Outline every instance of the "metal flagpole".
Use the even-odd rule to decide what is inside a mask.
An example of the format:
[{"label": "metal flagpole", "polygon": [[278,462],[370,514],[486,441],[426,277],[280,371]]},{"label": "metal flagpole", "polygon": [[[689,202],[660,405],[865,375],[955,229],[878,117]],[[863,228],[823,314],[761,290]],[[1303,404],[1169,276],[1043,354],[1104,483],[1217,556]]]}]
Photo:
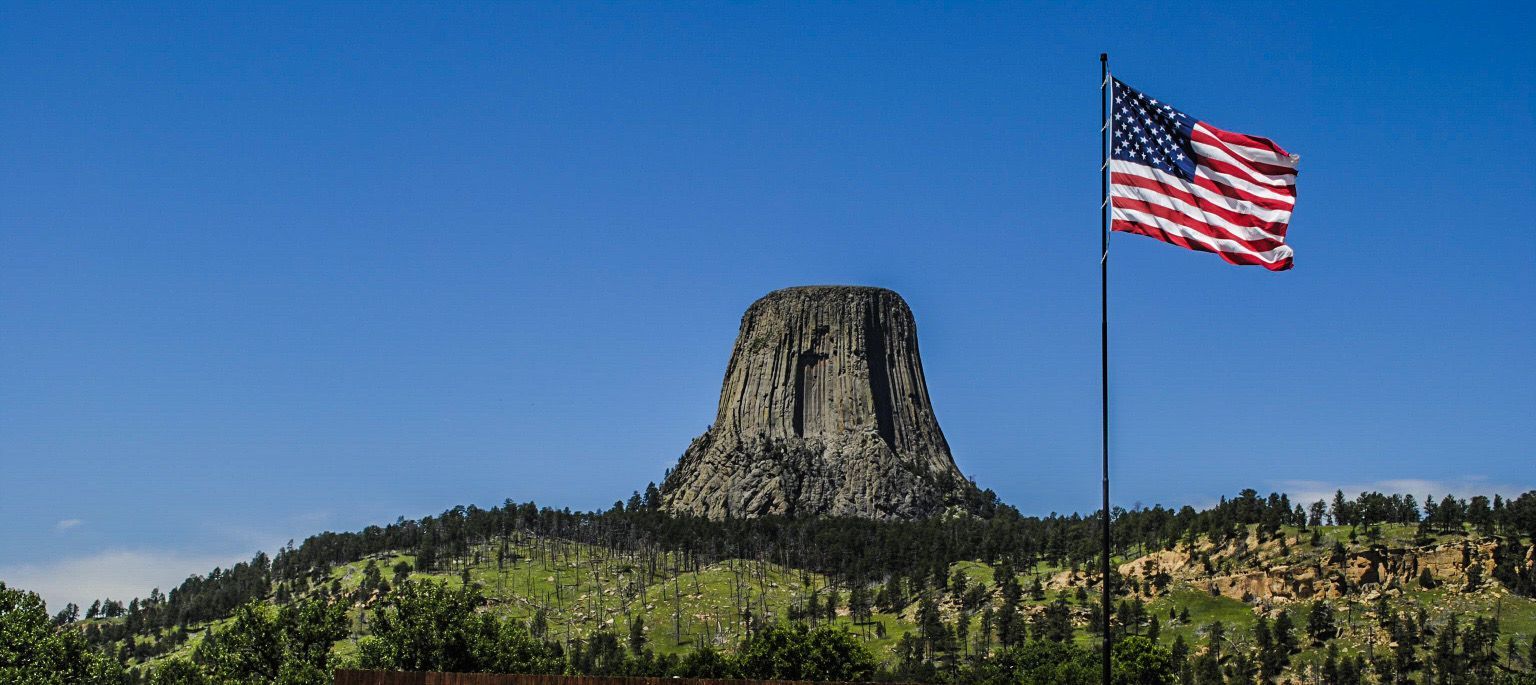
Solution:
[{"label": "metal flagpole", "polygon": [[1101,245],[1101,416],[1102,438],[1102,513],[1103,517],[1101,570],[1103,651],[1102,655],[1103,683],[1109,685],[1111,680],[1111,650],[1112,646],[1110,568],[1111,540],[1110,531],[1109,434],[1109,396],[1107,275],[1109,191],[1109,138],[1112,132],[1109,105],[1111,84],[1107,62],[1107,53],[1101,53]]}]

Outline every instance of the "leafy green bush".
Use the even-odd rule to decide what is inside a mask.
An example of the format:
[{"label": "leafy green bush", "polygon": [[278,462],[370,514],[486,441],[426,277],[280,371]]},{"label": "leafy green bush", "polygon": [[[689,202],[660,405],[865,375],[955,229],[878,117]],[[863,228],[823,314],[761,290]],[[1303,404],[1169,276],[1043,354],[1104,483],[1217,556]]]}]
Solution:
[{"label": "leafy green bush", "polygon": [[73,628],[55,626],[48,615],[45,604],[36,593],[9,588],[0,580],[0,682],[9,685],[116,685],[128,683],[126,672],[115,660],[90,650],[82,634]]},{"label": "leafy green bush", "polygon": [[780,623],[759,631],[744,642],[737,660],[740,677],[749,678],[801,680],[861,680],[871,678],[876,670],[875,660],[865,646],[846,630],[824,627],[812,629],[802,624],[791,625]]},{"label": "leafy green bush", "polygon": [[213,629],[198,646],[190,660],[179,658],[167,660],[151,673],[150,682],[156,685],[252,684],[267,685],[324,685],[331,682],[334,665],[330,663],[330,651],[333,644],[347,635],[347,624],[343,605],[313,599],[277,607],[253,600],[236,608],[232,622],[223,628]]},{"label": "leafy green bush", "polygon": [[441,582],[407,580],[400,583],[374,612],[370,625],[373,635],[360,641],[359,666],[369,669],[424,671],[526,673],[560,673],[564,667],[564,659],[556,648],[533,637],[525,624],[515,620],[504,620],[475,611],[484,601],[478,589],[472,585],[453,589]]}]

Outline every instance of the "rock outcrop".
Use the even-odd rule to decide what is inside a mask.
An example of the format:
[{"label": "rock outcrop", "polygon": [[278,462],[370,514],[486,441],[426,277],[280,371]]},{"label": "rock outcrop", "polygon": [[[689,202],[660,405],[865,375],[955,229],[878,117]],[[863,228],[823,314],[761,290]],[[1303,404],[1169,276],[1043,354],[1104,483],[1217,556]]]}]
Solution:
[{"label": "rock outcrop", "polygon": [[[1278,540],[1262,543],[1252,536],[1242,543],[1216,547],[1204,542],[1192,551],[1186,544],[1174,549],[1154,552],[1119,565],[1120,575],[1134,582],[1146,597],[1156,597],[1162,587],[1180,583],[1201,587],[1210,593],[1247,602],[1274,604],[1416,588],[1425,570],[1432,584],[1465,590],[1477,578],[1479,586],[1490,586],[1499,557],[1510,549],[1494,538],[1432,544],[1420,547],[1392,547],[1376,545],[1343,553],[1339,558],[1324,550],[1287,555],[1285,549],[1305,549],[1303,540],[1295,537],[1286,540],[1288,547],[1281,547]],[[1068,588],[1085,580],[1064,571],[1049,584],[1053,589]],[[1217,566],[1230,565],[1240,567],[1226,571],[1209,572],[1196,558],[1204,558]],[[1524,569],[1536,570],[1536,563],[1526,561]]]},{"label": "rock outcrop", "polygon": [[723,382],[716,420],[706,433],[694,440],[663,484],[663,507],[669,511],[715,518],[773,515],[838,515],[885,519],[933,515],[950,507],[973,508],[979,503],[975,486],[957,469],[931,406],[919,356],[915,323],[908,305],[893,291],[872,287],[814,286],[776,290],[752,304],[744,315]]}]

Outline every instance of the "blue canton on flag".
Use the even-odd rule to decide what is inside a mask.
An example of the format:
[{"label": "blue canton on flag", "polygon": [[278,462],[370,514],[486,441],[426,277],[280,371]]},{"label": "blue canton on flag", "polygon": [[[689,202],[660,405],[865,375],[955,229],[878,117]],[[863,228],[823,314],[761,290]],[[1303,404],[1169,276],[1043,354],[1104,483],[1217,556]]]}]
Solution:
[{"label": "blue canton on flag", "polygon": [[1194,250],[1214,252],[1230,263],[1260,265],[1274,271],[1289,269],[1293,263],[1293,252],[1284,239],[1295,200],[1295,177],[1298,158],[1267,139],[1218,129],[1116,80],[1112,80],[1114,101],[1110,169],[1112,230],[1140,234]]},{"label": "blue canton on flag", "polygon": [[1183,112],[1115,81],[1115,124],[1112,158],[1147,164],[1190,181],[1195,173],[1194,153],[1189,143],[1195,121]]}]

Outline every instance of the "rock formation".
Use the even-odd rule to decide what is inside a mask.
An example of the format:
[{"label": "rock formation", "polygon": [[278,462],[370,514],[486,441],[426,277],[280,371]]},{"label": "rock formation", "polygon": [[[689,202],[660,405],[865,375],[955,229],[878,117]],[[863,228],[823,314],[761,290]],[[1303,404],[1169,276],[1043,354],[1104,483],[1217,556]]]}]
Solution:
[{"label": "rock formation", "polygon": [[909,306],[893,291],[872,287],[814,286],[776,290],[752,304],[744,315],[723,382],[716,420],[706,433],[694,440],[662,486],[663,506],[669,511],[715,518],[772,515],[843,515],[885,519],[927,516],[951,507],[974,508],[979,500],[975,486],[957,469],[931,406],[919,356],[915,324]]},{"label": "rock formation", "polygon": [[[1265,605],[1353,596],[1372,596],[1380,592],[1397,593],[1418,587],[1425,571],[1434,585],[1466,590],[1472,578],[1479,579],[1478,587],[1493,588],[1498,584],[1491,582],[1502,554],[1519,553],[1519,547],[1502,544],[1498,538],[1431,544],[1420,547],[1392,547],[1377,545],[1344,553],[1336,558],[1326,548],[1302,553],[1300,558],[1287,558],[1286,549],[1307,549],[1301,536],[1289,538],[1283,548],[1278,540],[1261,543],[1251,534],[1244,542],[1218,546],[1203,542],[1193,549],[1183,543],[1174,549],[1157,551],[1119,565],[1121,575],[1139,586],[1144,597],[1157,597],[1162,588],[1182,582],[1231,599]],[[1066,589],[1088,582],[1083,572],[1062,571],[1046,585],[1052,589]],[[1199,560],[1210,560],[1215,567],[1236,566],[1225,571],[1210,572]],[[1536,557],[1526,557],[1523,568],[1536,571]]]}]

